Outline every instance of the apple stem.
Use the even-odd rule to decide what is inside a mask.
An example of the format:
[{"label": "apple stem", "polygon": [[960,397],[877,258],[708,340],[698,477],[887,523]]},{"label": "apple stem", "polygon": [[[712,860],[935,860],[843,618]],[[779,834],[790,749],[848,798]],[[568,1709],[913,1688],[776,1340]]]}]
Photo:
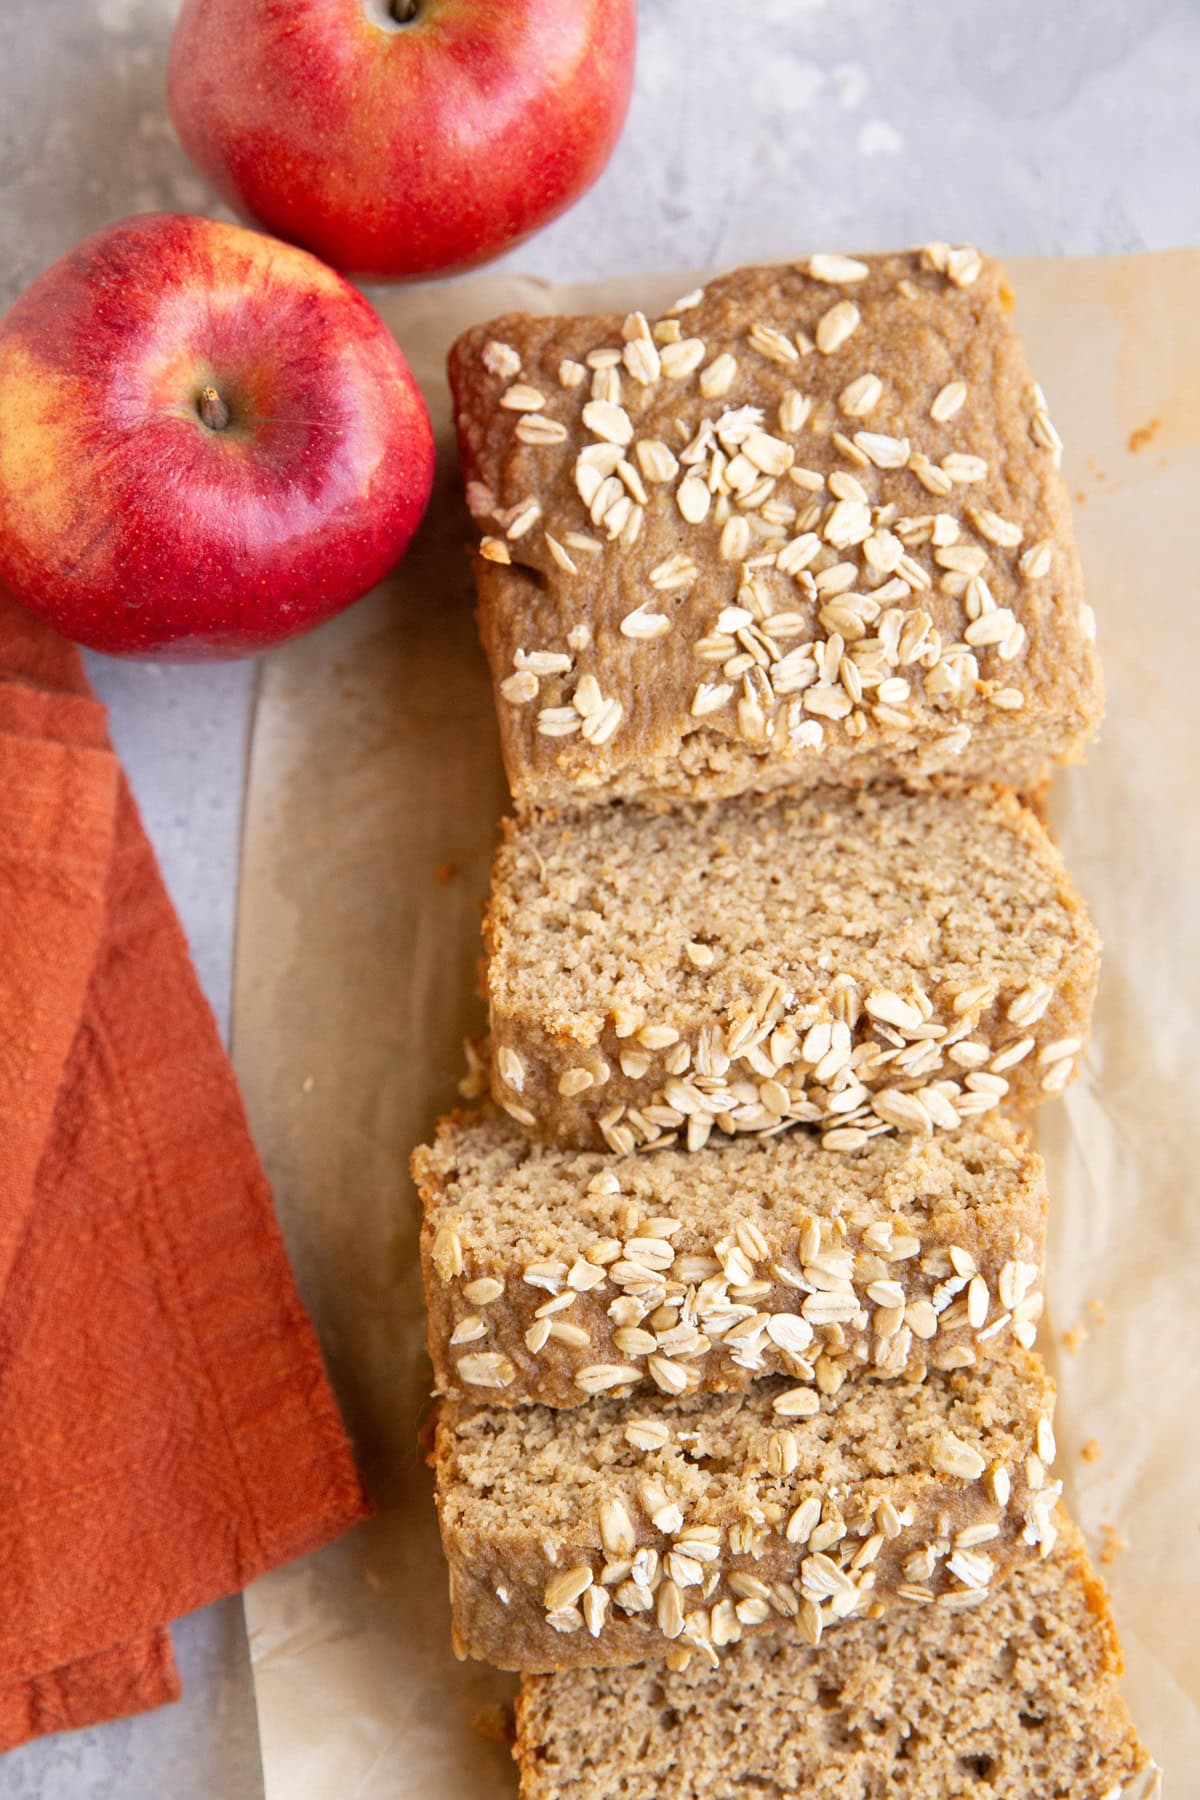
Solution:
[{"label": "apple stem", "polygon": [[402,25],[410,23],[416,18],[420,7],[420,0],[391,0],[390,9],[390,15],[395,22]]},{"label": "apple stem", "polygon": [[216,388],[209,385],[202,390],[198,404],[199,416],[205,425],[215,431],[223,431],[230,422],[230,409]]}]

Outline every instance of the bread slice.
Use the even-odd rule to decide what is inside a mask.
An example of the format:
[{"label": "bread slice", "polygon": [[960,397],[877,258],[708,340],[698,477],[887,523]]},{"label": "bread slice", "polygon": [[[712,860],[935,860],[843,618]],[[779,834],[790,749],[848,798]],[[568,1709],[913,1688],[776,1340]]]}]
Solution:
[{"label": "bread slice", "polygon": [[988,789],[958,794],[890,789],[731,800],[662,813],[627,806],[511,823],[496,858],[487,930],[494,1097],[518,1122],[549,1142],[627,1152],[647,1144],[702,1146],[713,1131],[762,1135],[798,1122],[820,1125],[827,1148],[853,1150],[888,1130],[925,1136],[1002,1106],[1018,1112],[1063,1089],[1077,1070],[1089,1026],[1098,968],[1098,941],[1069,877],[1039,821],[1009,793]]},{"label": "bread slice", "polygon": [[742,1395],[697,1395],[674,1400],[602,1399],[572,1411],[443,1403],[436,1430],[437,1501],[450,1582],[455,1641],[461,1653],[528,1670],[628,1664],[661,1654],[670,1642],[715,1650],[744,1630],[781,1629],[816,1642],[827,1627],[877,1602],[972,1596],[1031,1546],[1049,1551],[1060,1485],[1046,1476],[1053,1453],[1053,1387],[1036,1357],[1016,1347],[984,1367],[930,1374],[924,1382],[852,1382],[829,1394],[777,1378],[756,1383]]},{"label": "bread slice", "polygon": [[526,1401],[571,1408],[598,1391],[738,1389],[765,1375],[829,1386],[862,1375],[899,1375],[971,1365],[1017,1341],[1031,1346],[1042,1309],[1041,1274],[1046,1208],[1043,1164],[1007,1122],[993,1118],[929,1140],[884,1135],[852,1157],[823,1149],[808,1132],[647,1157],[558,1150],[534,1143],[500,1112],[445,1119],[433,1145],[416,1150],[412,1167],[425,1204],[421,1244],[436,1390],[508,1405]]},{"label": "bread slice", "polygon": [[1075,1528],[1064,1519],[1057,1549],[1047,1561],[1024,1565],[965,1610],[938,1605],[852,1620],[813,1648],[793,1636],[747,1637],[714,1668],[697,1654],[674,1671],[661,1663],[636,1669],[526,1676],[518,1702],[515,1756],[521,1768],[521,1800],[773,1800],[852,1800],[1150,1800],[1160,1792],[1159,1772],[1135,1733],[1116,1686],[1122,1660],[1108,1602]]},{"label": "bread slice", "polygon": [[683,798],[939,773],[1032,787],[1050,760],[1076,759],[1102,713],[1101,678],[1073,538],[1056,434],[1015,332],[1003,271],[972,251],[931,244],[918,252],[737,270],[658,318],[505,316],[468,332],[454,347],[449,364],[467,495],[482,536],[477,563],[481,631],[493,671],[505,761],[518,810],[634,797]]}]

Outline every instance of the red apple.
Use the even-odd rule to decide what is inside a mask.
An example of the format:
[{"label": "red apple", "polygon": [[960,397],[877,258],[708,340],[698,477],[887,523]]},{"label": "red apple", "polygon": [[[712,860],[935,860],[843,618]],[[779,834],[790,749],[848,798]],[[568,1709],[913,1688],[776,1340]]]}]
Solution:
[{"label": "red apple", "polygon": [[347,272],[386,280],[464,269],[496,256],[559,214],[596,180],[610,157],[625,118],[631,92],[636,31],[635,0],[185,0],[171,46],[168,83],[171,114],[185,148],[219,193],[237,210]]},{"label": "red apple", "polygon": [[143,214],[93,235],[34,281],[0,324],[0,579],[26,608],[81,644],[115,654],[198,660],[248,654],[304,631],[340,611],[374,585],[402,556],[430,498],[434,453],[428,414],[404,357],[373,309],[345,280],[303,251],[235,226],[187,216]]}]

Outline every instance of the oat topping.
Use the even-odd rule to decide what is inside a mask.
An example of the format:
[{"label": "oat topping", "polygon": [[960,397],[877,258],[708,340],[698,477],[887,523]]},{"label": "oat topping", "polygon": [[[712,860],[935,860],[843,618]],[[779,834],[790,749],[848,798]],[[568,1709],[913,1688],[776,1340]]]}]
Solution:
[{"label": "oat topping", "polygon": [[817,322],[815,333],[816,348],[824,355],[832,355],[842,347],[857,329],[861,316],[858,307],[851,300],[842,300],[835,303]]},{"label": "oat topping", "polygon": [[509,380],[520,373],[522,359],[510,345],[493,339],[485,346],[482,359],[489,372],[503,380]]},{"label": "oat topping", "polygon": [[811,257],[807,264],[807,272],[812,279],[831,284],[852,284],[865,279],[870,273],[868,265],[854,258],[840,254],[818,254]]}]

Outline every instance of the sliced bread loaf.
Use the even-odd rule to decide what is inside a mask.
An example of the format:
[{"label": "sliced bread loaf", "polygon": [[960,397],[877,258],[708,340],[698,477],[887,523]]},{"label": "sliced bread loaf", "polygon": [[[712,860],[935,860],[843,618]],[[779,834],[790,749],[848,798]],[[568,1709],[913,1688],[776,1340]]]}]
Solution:
[{"label": "sliced bread loaf", "polygon": [[1030,786],[1049,760],[1075,757],[1100,718],[1101,684],[1053,428],[1014,331],[1002,271],[973,252],[941,245],[883,258],[816,257],[795,265],[734,271],[661,319],[505,317],[466,333],[449,361],[468,498],[483,537],[477,562],[481,629],[494,674],[505,759],[518,808],[641,796],[708,797],[740,791],[943,772]]},{"label": "sliced bread loaf", "polygon": [[762,1135],[799,1122],[819,1125],[827,1148],[853,1150],[888,1130],[926,1136],[1002,1106],[1019,1112],[1062,1090],[1077,1070],[1089,1026],[1098,968],[1098,941],[1060,858],[1037,819],[1008,792],[823,791],[811,795],[719,802],[664,814],[630,806],[510,823],[495,865],[487,934],[494,1097],[520,1124],[553,1143],[628,1152],[648,1144],[702,1146],[713,1131]]},{"label": "sliced bread loaf", "polygon": [[896,1608],[882,1618],[856,1617],[813,1649],[795,1636],[749,1637],[724,1657],[717,1672],[698,1654],[673,1671],[662,1663],[637,1669],[526,1676],[518,1703],[516,1746],[523,1800],[725,1800],[735,1795],[767,1800],[984,1800],[1151,1800],[1160,1792],[1159,1772],[1137,1737],[1117,1689],[1121,1654],[1104,1589],[1091,1571],[1078,1532],[1064,1519],[1056,1553],[978,1594],[972,1608]]},{"label": "sliced bread loaf", "polygon": [[983,1368],[930,1374],[923,1383],[854,1381],[829,1394],[776,1379],[756,1383],[742,1395],[701,1395],[672,1400],[601,1399],[572,1411],[443,1403],[436,1430],[437,1498],[458,1648],[503,1667],[533,1670],[627,1664],[655,1656],[673,1642],[712,1653],[742,1632],[773,1627],[817,1643],[825,1628],[876,1603],[949,1594],[970,1599],[1028,1547],[1051,1548],[1060,1485],[1045,1473],[1054,1453],[1052,1387],[1036,1356],[1015,1347]]},{"label": "sliced bread loaf", "polygon": [[829,1390],[860,1374],[921,1376],[925,1369],[968,1366],[1016,1341],[1031,1346],[1042,1307],[1041,1272],[1046,1206],[1043,1165],[1008,1122],[993,1118],[932,1139],[891,1134],[873,1140],[854,1158],[823,1149],[809,1132],[793,1132],[763,1144],[747,1138],[694,1153],[667,1149],[650,1157],[559,1150],[534,1143],[500,1112],[444,1120],[434,1144],[415,1151],[412,1167],[424,1201],[422,1249],[435,1384],[440,1393],[570,1408],[599,1392],[655,1387],[665,1393],[742,1388],[759,1376],[782,1375]]}]

